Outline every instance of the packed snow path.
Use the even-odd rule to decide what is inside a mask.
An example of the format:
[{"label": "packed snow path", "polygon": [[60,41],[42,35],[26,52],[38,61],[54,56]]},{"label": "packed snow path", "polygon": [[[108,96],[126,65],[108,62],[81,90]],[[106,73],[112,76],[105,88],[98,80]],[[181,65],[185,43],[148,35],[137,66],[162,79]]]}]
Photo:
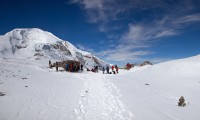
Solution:
[{"label": "packed snow path", "polygon": [[123,104],[119,99],[121,96],[118,89],[117,88],[114,84],[110,82],[110,81],[106,76],[108,75],[103,76],[99,74],[95,74],[91,73],[92,74],[77,75],[78,78],[83,80],[85,82],[81,95],[80,93],[81,99],[77,106],[74,110],[75,114],[77,120],[130,120],[133,118],[133,114],[127,110],[125,108]]},{"label": "packed snow path", "polygon": [[119,99],[121,96],[119,93],[119,89],[114,85],[108,77],[112,75],[102,75],[102,73],[82,72],[84,73],[71,73],[63,71],[57,72],[53,69],[48,68],[32,61],[17,59],[8,59],[0,58],[0,92],[7,94],[0,98],[0,120],[28,120],[26,119],[33,120],[75,120],[131,120],[133,116],[130,112],[125,109],[125,107]]}]

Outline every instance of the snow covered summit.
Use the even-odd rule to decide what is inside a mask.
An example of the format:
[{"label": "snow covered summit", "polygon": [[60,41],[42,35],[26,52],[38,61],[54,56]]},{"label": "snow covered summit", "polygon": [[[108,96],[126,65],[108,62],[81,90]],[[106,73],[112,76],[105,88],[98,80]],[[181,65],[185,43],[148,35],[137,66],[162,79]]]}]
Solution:
[{"label": "snow covered summit", "polygon": [[52,34],[52,33],[44,31],[40,29],[36,28],[33,28],[29,29],[15,29],[9,32],[2,36],[0,36],[0,56],[27,59],[33,59],[38,60],[43,59],[64,60],[77,60],[84,64],[89,68],[95,65],[97,65],[102,66],[107,64],[107,63],[101,60],[90,53],[77,49],[76,47],[67,41],[62,40]]}]

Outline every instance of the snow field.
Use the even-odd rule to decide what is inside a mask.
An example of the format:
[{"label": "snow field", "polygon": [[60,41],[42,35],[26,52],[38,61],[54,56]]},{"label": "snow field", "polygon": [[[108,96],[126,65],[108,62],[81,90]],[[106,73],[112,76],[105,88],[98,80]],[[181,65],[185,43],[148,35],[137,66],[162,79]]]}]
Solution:
[{"label": "snow field", "polygon": [[81,91],[82,81],[77,81],[71,74],[67,74],[52,72],[56,70],[49,70],[48,68],[35,66],[32,61],[20,60],[12,60],[14,59],[3,60],[1,59],[0,69],[1,75],[0,82],[2,83],[0,86],[0,91],[4,92],[6,95],[0,98],[0,119],[3,120],[59,120],[72,119],[74,118],[73,113],[73,109],[79,96],[77,91]]},{"label": "snow field", "polygon": [[[199,120],[200,118],[199,114],[200,108],[199,104],[200,94],[200,78],[199,74],[200,68],[200,56],[195,56],[190,58],[171,61],[151,66],[136,67],[128,71],[119,69],[119,74],[112,75],[108,74],[102,74],[102,70],[97,73],[89,72],[85,71],[81,73],[71,73],[63,71],[55,72],[57,70],[48,68],[48,60],[39,61],[22,59],[0,58],[0,92],[5,93],[5,96],[0,96],[0,120],[71,120],[150,120]],[[176,105],[180,96],[184,96],[186,101],[186,107],[180,107]]]},{"label": "snow field", "polygon": [[101,74],[93,73],[89,73],[91,74],[78,75],[79,78],[84,80],[85,84],[81,94],[81,100],[79,101],[79,105],[74,109],[75,113],[77,116],[77,120],[125,120],[130,120],[133,118],[133,114],[126,109],[125,108],[123,104],[120,100],[121,95],[120,95],[119,91],[115,85],[110,82],[111,81]]},{"label": "snow field", "polygon": [[[200,118],[197,111],[200,111],[199,98],[200,100],[200,94],[198,94],[200,91],[200,82],[199,84],[200,78],[199,74],[200,68],[200,56],[195,56],[190,58],[178,60],[171,61],[151,66],[147,66],[144,68],[134,68],[129,71],[121,71],[122,74],[115,76],[111,76],[109,77],[116,86],[120,89],[120,93],[122,94],[121,100],[127,107],[135,116],[134,120],[144,120],[148,119],[161,120],[189,120],[187,119],[199,120]],[[180,96],[184,96],[186,101],[187,107],[178,107],[177,103]]]},{"label": "snow field", "polygon": [[35,61],[20,59],[6,58],[8,59],[1,58],[0,73],[1,71],[1,87],[0,91],[2,91],[7,95],[0,98],[0,107],[1,105],[0,114],[0,119],[7,120],[25,120],[29,119],[34,120],[63,120],[67,119],[86,120],[113,120],[117,119],[122,120],[130,120],[133,118],[133,114],[126,109],[123,104],[119,99],[121,96],[116,86],[110,82],[110,80],[106,78],[106,75],[102,75],[102,73],[94,73],[85,71],[81,73],[55,72],[55,69],[49,69],[43,65],[49,61]]}]

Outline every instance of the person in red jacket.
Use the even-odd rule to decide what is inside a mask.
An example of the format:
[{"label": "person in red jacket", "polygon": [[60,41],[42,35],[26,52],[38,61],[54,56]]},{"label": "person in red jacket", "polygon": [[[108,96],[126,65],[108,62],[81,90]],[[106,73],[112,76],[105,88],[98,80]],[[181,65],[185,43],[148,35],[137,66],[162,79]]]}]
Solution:
[{"label": "person in red jacket", "polygon": [[114,65],[110,68],[112,68],[112,73],[114,70]]},{"label": "person in red jacket", "polygon": [[73,64],[71,63],[69,67],[70,71],[71,73],[73,69]]},{"label": "person in red jacket", "polygon": [[131,67],[131,66],[128,62],[126,66],[127,68],[128,71]]}]

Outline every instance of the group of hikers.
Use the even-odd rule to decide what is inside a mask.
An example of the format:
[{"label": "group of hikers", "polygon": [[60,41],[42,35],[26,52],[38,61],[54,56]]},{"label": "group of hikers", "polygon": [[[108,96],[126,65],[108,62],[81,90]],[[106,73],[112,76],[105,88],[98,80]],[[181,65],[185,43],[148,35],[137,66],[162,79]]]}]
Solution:
[{"label": "group of hikers", "polygon": [[[113,66],[115,65],[111,66],[112,72],[110,72],[109,68],[110,70],[109,66],[106,66],[106,73],[109,74],[118,74],[118,66],[117,65]],[[105,74],[105,68],[103,66],[103,74]]]},{"label": "group of hikers", "polygon": [[[112,70],[110,73],[110,67],[109,66],[103,67],[102,68],[103,74],[118,74],[118,69],[119,69],[117,65],[113,65],[112,67],[111,65],[111,70]],[[87,68],[87,71],[98,72],[98,68],[100,67],[97,66],[93,66],[95,67],[90,70],[91,69]]]},{"label": "group of hikers", "polygon": [[87,70],[87,71],[98,72],[98,66],[93,66],[95,67],[90,70],[89,69],[88,67]]},{"label": "group of hikers", "polygon": [[71,72],[77,72],[81,70],[82,72],[83,70],[83,65],[82,64],[80,65],[73,63],[68,63],[70,64],[66,63],[65,68],[66,71]]},{"label": "group of hikers", "polygon": [[49,61],[49,68],[55,67],[57,72],[58,70],[58,68],[61,67],[65,69],[66,71],[70,72],[74,72],[83,71],[83,65],[79,63],[81,62],[57,62],[57,61],[54,63],[52,65],[50,59]]},{"label": "group of hikers", "polygon": [[[61,67],[65,69],[65,71],[72,72],[76,72],[83,71],[83,64],[79,63],[81,62],[70,61],[66,62],[67,61],[57,62],[57,61],[54,63],[52,65],[50,59],[49,62],[49,66],[50,68],[55,67],[57,72],[58,70],[58,68]],[[103,74],[118,74],[118,66],[116,65],[112,65],[111,67],[107,65],[106,67],[102,67]],[[98,70],[100,66],[94,66],[91,70],[88,68],[87,67],[87,71],[98,72]],[[110,73],[110,67],[112,71]]]},{"label": "group of hikers", "polygon": [[127,63],[126,66],[127,71],[128,70],[132,67],[131,64]]}]

